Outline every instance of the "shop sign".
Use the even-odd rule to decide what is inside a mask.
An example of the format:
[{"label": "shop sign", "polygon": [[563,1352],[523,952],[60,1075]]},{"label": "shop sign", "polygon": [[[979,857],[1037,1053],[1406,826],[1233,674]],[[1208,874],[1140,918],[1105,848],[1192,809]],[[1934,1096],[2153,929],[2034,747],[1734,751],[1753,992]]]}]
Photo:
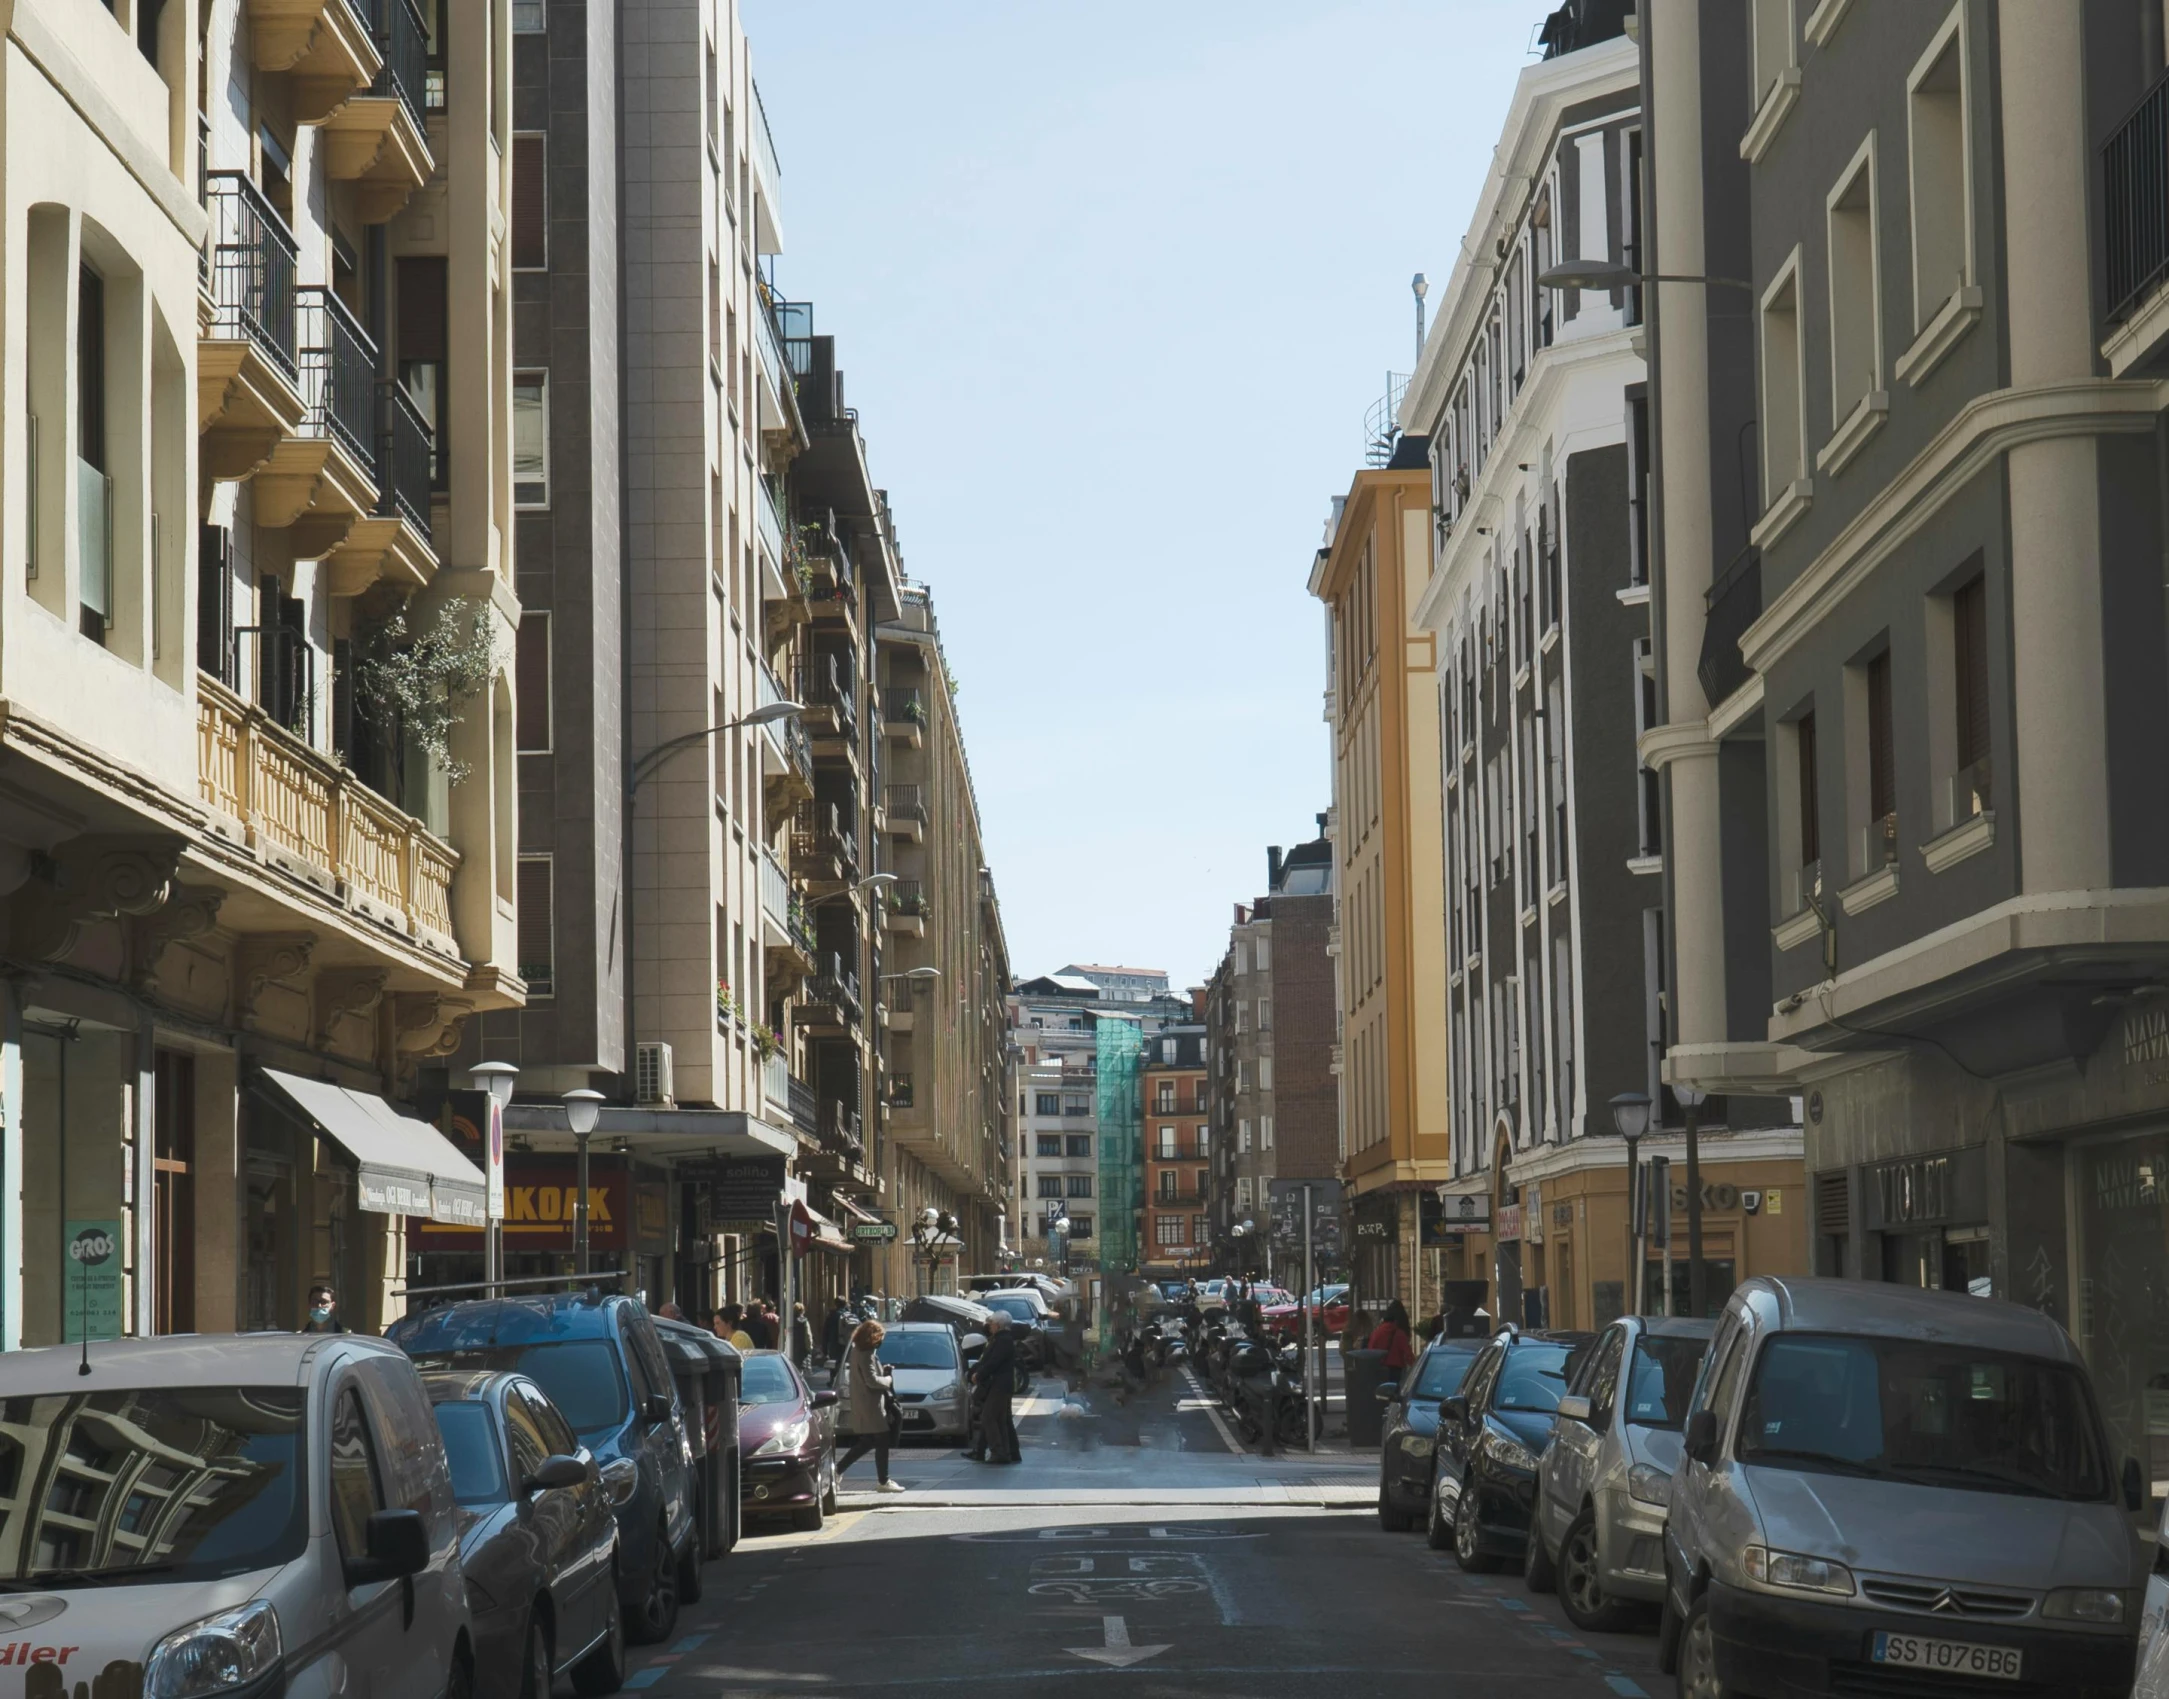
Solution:
[{"label": "shop sign", "polygon": [[1524,1239],[1531,1245],[1541,1245],[1544,1241],[1544,1218],[1540,1186],[1533,1183],[1526,1188],[1525,1202],[1521,1207]]},{"label": "shop sign", "polygon": [[681,1163],[676,1170],[681,1181],[703,1184],[708,1188],[710,1216],[716,1222],[773,1222],[777,1205],[784,1193],[785,1160],[781,1155],[692,1161]]},{"label": "shop sign", "polygon": [[365,1212],[427,1218],[432,1214],[433,1188],[427,1179],[405,1177],[391,1171],[370,1165],[361,1165],[356,1172],[356,1194],[358,1207]]},{"label": "shop sign", "polygon": [[637,1238],[649,1241],[663,1241],[669,1238],[669,1224],[667,1187],[659,1183],[641,1183],[634,1190],[635,1226]]},{"label": "shop sign", "polygon": [[[511,1153],[507,1159],[506,1214],[501,1227],[507,1249],[526,1251],[570,1251],[576,1246],[579,1195],[576,1159],[570,1155]],[[622,1162],[590,1159],[587,1236],[592,1250],[624,1249],[634,1205],[631,1179]],[[432,1221],[412,1220],[408,1226],[420,1249],[442,1251],[479,1249],[478,1230]]]},{"label": "shop sign", "polygon": [[1870,1231],[1886,1231],[1912,1226],[1968,1223],[1986,1220],[1987,1165],[1985,1148],[1976,1147],[1934,1155],[1905,1158],[1869,1167],[1864,1172],[1864,1224]]},{"label": "shop sign", "polygon": [[1499,1243],[1517,1242],[1522,1238],[1523,1226],[1523,1205],[1517,1204],[1501,1204],[1498,1209],[1495,1236]]},{"label": "shop sign", "polygon": [[122,1255],[121,1222],[113,1219],[68,1220],[64,1240],[66,1260],[64,1285],[66,1304],[64,1342],[117,1339],[122,1333]]}]

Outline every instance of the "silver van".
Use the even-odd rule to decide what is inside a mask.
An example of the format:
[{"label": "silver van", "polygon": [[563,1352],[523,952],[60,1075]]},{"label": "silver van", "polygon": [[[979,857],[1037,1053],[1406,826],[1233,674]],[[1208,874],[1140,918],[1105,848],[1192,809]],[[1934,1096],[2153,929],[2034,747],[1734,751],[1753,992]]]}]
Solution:
[{"label": "silver van", "polygon": [[359,1335],[266,1335],[163,1338],[15,1352],[0,1358],[0,1566],[7,1663],[58,1665],[55,1690],[205,1695],[224,1699],[337,1694],[355,1699],[464,1698],[473,1683],[470,1625],[458,1552],[458,1512],[436,1423],[416,1370],[394,1346]]},{"label": "silver van", "polygon": [[1690,1402],[1666,1528],[1661,1660],[1691,1699],[1750,1692],[1768,1699],[1804,1694],[1893,1695],[1960,1690],[2120,1699],[2131,1688],[2146,1558],[2131,1518],[2145,1488],[2135,1461],[2111,1459],[2088,1377],[2070,1337],[2049,1317],[1999,1300],[1865,1282],[1755,1277],[1728,1300]]}]

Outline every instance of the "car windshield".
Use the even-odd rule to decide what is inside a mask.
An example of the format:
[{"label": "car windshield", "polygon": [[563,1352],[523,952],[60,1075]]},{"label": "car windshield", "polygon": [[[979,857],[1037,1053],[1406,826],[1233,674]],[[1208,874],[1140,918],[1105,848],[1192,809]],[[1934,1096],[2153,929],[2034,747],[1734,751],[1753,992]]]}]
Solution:
[{"label": "car windshield", "polygon": [[988,1308],[1001,1311],[1017,1319],[1026,1320],[1036,1319],[1037,1311],[1030,1300],[1025,1297],[998,1293],[986,1295],[982,1301]]},{"label": "car windshield", "polygon": [[537,1383],[582,1438],[621,1425],[628,1412],[627,1393],[615,1352],[605,1339],[566,1340],[416,1354],[416,1362],[433,1367],[506,1370],[523,1374]]},{"label": "car windshield", "polygon": [[435,1407],[435,1416],[444,1441],[455,1499],[464,1506],[503,1504],[508,1497],[502,1460],[488,1406],[479,1402],[440,1402]]},{"label": "car windshield", "polygon": [[161,1582],[210,1580],[285,1564],[302,1553],[308,1531],[302,1436],[305,1394],[295,1387],[194,1388],[190,1387],[8,1397],[0,1402],[0,1478],[11,1496],[0,1499],[0,1583],[95,1584],[155,1575]]},{"label": "car windshield", "polygon": [[1470,1341],[1465,1344],[1435,1346],[1426,1352],[1418,1367],[1417,1377],[1409,1395],[1413,1399],[1442,1399],[1453,1396],[1460,1390],[1470,1364],[1478,1353],[1481,1341]]},{"label": "car windshield", "polygon": [[742,1406],[794,1402],[800,1397],[799,1390],[790,1370],[780,1357],[751,1356],[744,1360],[742,1386],[739,1401]]},{"label": "car windshield", "polygon": [[1637,1344],[1626,1406],[1626,1420],[1637,1425],[1675,1429],[1682,1426],[1700,1366],[1709,1344],[1708,1338],[1644,1334]]},{"label": "car windshield", "polygon": [[928,1369],[947,1369],[956,1367],[958,1359],[956,1342],[951,1334],[945,1330],[938,1332],[914,1333],[889,1332],[876,1352],[880,1361],[893,1368]]},{"label": "car windshield", "polygon": [[2110,1486],[2094,1412],[2080,1372],[2068,1365],[1939,1342],[1783,1333],[1762,1349],[1743,1407],[1736,1453],[1743,1462],[1953,1487],[2076,1500],[2102,1499]]},{"label": "car windshield", "polygon": [[1552,1413],[1566,1389],[1568,1361],[1574,1349],[1570,1344],[1551,1341],[1529,1340],[1515,1344],[1508,1352],[1494,1401],[1495,1410]]}]

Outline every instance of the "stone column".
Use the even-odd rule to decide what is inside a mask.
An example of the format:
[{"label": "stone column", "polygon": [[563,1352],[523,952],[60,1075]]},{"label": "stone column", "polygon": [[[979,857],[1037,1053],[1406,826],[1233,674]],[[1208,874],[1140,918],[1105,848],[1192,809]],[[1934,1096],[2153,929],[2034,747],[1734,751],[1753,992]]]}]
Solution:
[{"label": "stone column", "polygon": [[207,1334],[237,1331],[241,1318],[240,1296],[249,1227],[242,1184],[237,1080],[239,1063],[233,1051],[205,1049],[195,1056],[195,1136],[192,1169],[195,1228],[195,1324],[198,1331]]}]

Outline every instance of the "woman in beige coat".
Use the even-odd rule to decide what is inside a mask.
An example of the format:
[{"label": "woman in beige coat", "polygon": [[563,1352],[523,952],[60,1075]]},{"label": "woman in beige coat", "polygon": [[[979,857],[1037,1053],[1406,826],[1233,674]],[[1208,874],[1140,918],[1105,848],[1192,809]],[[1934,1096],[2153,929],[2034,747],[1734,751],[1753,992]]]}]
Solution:
[{"label": "woman in beige coat", "polygon": [[838,1477],[871,1450],[877,1463],[877,1491],[893,1493],[905,1490],[888,1476],[891,1435],[889,1412],[894,1374],[876,1355],[886,1331],[879,1321],[867,1320],[852,1333],[844,1371],[845,1386],[843,1404],[853,1438],[849,1449],[835,1466]]}]

